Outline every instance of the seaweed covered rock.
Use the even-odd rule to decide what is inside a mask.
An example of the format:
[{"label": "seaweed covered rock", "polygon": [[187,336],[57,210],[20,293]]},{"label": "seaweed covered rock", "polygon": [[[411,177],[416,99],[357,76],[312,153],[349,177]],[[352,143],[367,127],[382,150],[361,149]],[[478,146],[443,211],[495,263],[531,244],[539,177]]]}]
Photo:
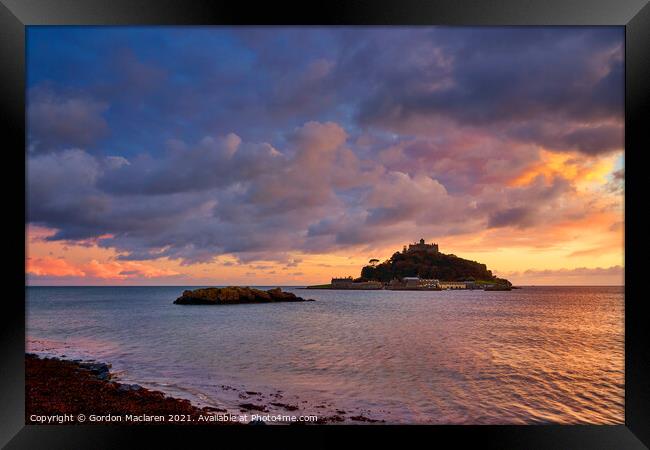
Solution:
[{"label": "seaweed covered rock", "polygon": [[235,287],[234,286],[221,288],[206,288],[184,291],[181,297],[177,298],[174,302],[176,304],[193,305],[200,304],[216,304],[220,305],[229,304],[258,303],[293,302],[314,301],[299,297],[292,293],[284,292],[279,288],[272,289],[265,291],[247,287]]}]

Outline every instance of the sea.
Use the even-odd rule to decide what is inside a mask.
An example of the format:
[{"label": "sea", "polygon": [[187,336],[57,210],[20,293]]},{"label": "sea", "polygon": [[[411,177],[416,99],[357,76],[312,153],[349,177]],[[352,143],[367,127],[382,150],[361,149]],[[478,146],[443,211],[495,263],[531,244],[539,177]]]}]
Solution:
[{"label": "sea", "polygon": [[307,290],[294,287],[282,288],[315,302],[229,305],[176,305],[172,303],[187,287],[158,287],[26,287],[26,351],[42,355],[110,363],[118,381],[135,384],[194,402],[199,406],[222,408],[236,415],[244,410],[242,404],[263,405],[270,414],[287,414],[289,407],[294,415],[338,416],[343,423],[427,424],[624,424],[624,287],[526,287],[510,291],[388,291]]}]

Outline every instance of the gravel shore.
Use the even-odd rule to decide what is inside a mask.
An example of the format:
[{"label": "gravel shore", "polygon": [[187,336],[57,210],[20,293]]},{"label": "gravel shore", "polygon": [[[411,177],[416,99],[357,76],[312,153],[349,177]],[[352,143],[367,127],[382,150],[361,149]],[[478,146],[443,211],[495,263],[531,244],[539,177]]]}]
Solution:
[{"label": "gravel shore", "polygon": [[25,363],[26,424],[38,423],[61,424],[101,422],[143,423],[206,424],[228,424],[226,411],[215,408],[199,408],[193,405],[187,400],[170,397],[158,391],[149,390],[136,385],[123,384],[111,380],[110,366],[100,363],[90,363],[50,358],[43,358],[30,354],[26,354]]}]

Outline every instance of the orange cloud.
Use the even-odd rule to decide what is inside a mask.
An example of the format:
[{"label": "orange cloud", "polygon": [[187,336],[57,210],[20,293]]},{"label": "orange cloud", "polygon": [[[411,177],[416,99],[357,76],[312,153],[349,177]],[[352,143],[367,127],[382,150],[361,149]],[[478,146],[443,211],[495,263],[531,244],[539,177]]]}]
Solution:
[{"label": "orange cloud", "polygon": [[56,230],[49,228],[32,224],[28,224],[26,227],[26,233],[28,241],[31,244],[39,243],[40,242],[45,242],[46,237],[53,236],[56,232]]},{"label": "orange cloud", "polygon": [[548,181],[552,180],[555,176],[560,176],[568,180],[579,182],[605,182],[605,177],[613,170],[615,163],[616,155],[608,158],[588,159],[583,157],[578,159],[574,154],[566,153],[558,153],[545,150],[540,150],[540,160],[531,165],[520,174],[509,182],[509,186],[521,186],[529,184],[537,177],[541,175]]},{"label": "orange cloud", "polygon": [[63,259],[48,257],[38,257],[34,258],[27,258],[26,273],[37,276],[70,277],[87,277],[105,279],[122,280],[132,278],[150,278],[174,276],[180,274],[170,269],[158,268],[148,264],[128,261],[124,262],[111,261],[107,262],[101,262],[95,259],[86,264],[76,265],[69,262]]},{"label": "orange cloud", "polygon": [[97,260],[93,260],[84,266],[84,270],[91,276],[106,279],[124,279],[138,277],[151,278],[178,275],[179,273],[170,269],[164,269],[155,267],[144,263],[128,261],[122,262],[113,261],[107,262],[100,262]]},{"label": "orange cloud", "polygon": [[86,276],[86,273],[63,259],[43,257],[38,258],[27,258],[26,265],[26,273],[38,276],[55,276],[59,277],[68,276],[78,276],[82,277]]}]

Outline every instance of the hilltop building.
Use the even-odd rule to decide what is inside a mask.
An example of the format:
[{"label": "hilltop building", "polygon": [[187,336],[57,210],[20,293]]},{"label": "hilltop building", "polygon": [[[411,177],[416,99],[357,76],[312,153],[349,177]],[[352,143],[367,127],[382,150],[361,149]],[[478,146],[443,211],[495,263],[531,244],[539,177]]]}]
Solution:
[{"label": "hilltop building", "polygon": [[439,253],[439,248],[437,243],[430,244],[426,244],[424,239],[420,239],[419,243],[409,244],[408,249],[404,246],[404,253],[407,253],[415,251],[425,251],[429,253]]}]

